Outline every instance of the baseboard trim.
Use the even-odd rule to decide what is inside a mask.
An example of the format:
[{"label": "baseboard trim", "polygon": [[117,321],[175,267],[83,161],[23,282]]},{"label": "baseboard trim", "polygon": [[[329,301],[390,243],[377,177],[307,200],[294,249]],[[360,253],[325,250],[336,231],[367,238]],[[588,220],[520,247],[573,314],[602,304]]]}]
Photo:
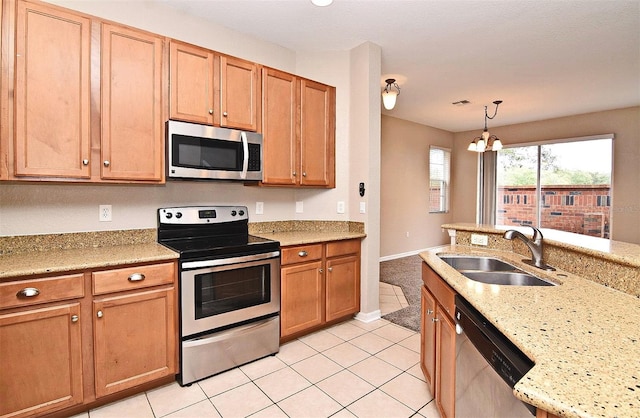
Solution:
[{"label": "baseboard trim", "polygon": [[372,322],[376,320],[381,319],[381,311],[379,310],[375,310],[375,311],[367,313],[360,312],[353,318],[355,319],[362,322],[367,323]]},{"label": "baseboard trim", "polygon": [[408,252],[390,255],[388,256],[380,257],[379,261],[382,262],[410,256],[420,254],[420,253],[428,250],[430,248],[424,248],[426,249],[421,249]]}]

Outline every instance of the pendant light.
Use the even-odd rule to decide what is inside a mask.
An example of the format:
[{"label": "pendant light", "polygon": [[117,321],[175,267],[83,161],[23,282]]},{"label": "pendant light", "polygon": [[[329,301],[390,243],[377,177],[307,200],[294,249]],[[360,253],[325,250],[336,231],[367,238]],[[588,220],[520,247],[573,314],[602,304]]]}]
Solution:
[{"label": "pendant light", "polygon": [[487,127],[487,119],[493,119],[497,114],[498,107],[502,102],[501,100],[497,100],[493,102],[496,106],[493,116],[488,116],[487,110],[487,106],[484,106],[485,110],[484,129],[481,136],[474,138],[467,148],[468,151],[474,151],[480,153],[491,150],[492,151],[496,151],[501,150],[503,146],[499,138],[494,135],[490,134]]},{"label": "pendant light", "polygon": [[386,110],[392,110],[395,106],[397,97],[400,93],[400,88],[397,83],[395,79],[386,79],[385,81],[387,84],[385,88],[382,93],[383,104]]}]

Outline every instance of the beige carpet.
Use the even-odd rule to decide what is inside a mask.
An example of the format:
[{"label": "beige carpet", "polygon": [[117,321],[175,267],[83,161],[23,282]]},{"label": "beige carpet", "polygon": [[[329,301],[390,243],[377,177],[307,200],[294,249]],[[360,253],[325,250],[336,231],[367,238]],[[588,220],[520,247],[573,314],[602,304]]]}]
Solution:
[{"label": "beige carpet", "polygon": [[402,326],[420,332],[420,290],[422,285],[421,272],[421,265],[422,259],[417,255],[388,261],[380,262],[380,281],[386,283],[401,287],[408,302],[409,306],[398,311],[393,312],[383,316],[383,318]]}]

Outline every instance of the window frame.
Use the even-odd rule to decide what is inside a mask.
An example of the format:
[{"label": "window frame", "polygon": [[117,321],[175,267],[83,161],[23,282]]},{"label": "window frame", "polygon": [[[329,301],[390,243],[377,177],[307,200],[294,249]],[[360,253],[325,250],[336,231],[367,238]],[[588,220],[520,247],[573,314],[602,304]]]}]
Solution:
[{"label": "window frame", "polygon": [[[429,202],[428,213],[433,214],[438,214],[449,213],[450,209],[451,189],[451,148],[448,148],[434,145],[430,145],[428,162],[429,168]],[[432,153],[435,149],[444,153],[444,162],[442,165],[443,179],[432,179]],[[432,182],[440,182],[439,205],[439,210],[432,210],[432,192]]]}]

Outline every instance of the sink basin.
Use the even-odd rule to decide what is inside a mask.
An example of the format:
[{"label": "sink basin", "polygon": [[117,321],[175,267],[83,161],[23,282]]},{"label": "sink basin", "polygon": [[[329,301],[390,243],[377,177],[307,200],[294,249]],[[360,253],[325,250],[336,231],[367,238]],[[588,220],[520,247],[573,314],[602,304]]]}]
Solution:
[{"label": "sink basin", "polygon": [[541,279],[531,274],[527,273],[508,263],[498,259],[490,257],[474,256],[438,256],[444,261],[466,277],[472,280],[487,284],[505,285],[512,286],[555,286],[554,283]]},{"label": "sink basin", "polygon": [[453,256],[440,256],[440,258],[455,269],[460,271],[462,270],[485,271],[522,271],[510,264],[494,258],[488,257]]},{"label": "sink basin", "polygon": [[461,271],[462,274],[469,279],[487,284],[505,285],[514,286],[554,286],[555,284],[526,273],[522,272],[487,271]]}]

